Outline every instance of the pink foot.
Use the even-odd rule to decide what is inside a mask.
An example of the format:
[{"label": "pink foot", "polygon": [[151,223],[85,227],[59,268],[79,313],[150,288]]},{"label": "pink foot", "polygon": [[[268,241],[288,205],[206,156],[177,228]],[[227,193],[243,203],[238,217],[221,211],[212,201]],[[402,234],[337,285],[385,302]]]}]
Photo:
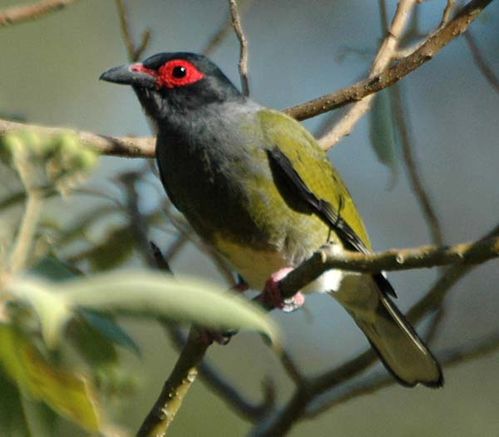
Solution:
[{"label": "pink foot", "polygon": [[303,306],[305,299],[302,293],[298,292],[292,297],[287,299],[283,299],[281,291],[279,287],[279,281],[285,277],[293,268],[288,267],[279,270],[273,273],[267,281],[264,288],[265,300],[270,304],[276,308],[282,309],[285,312],[292,312]]},{"label": "pink foot", "polygon": [[221,345],[227,345],[232,337],[236,332],[231,332],[223,333],[210,330],[206,329],[201,331],[199,335],[202,342],[208,346],[215,342]]}]

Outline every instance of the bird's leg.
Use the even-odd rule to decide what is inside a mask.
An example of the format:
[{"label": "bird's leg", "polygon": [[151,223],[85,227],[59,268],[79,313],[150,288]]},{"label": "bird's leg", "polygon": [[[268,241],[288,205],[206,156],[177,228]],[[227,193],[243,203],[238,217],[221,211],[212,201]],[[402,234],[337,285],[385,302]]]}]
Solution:
[{"label": "bird's leg", "polygon": [[284,300],[279,285],[279,281],[283,279],[294,268],[287,267],[274,272],[266,282],[263,292],[265,301],[275,307],[281,309],[286,312],[292,312],[304,305],[305,299],[304,295],[300,292],[298,292],[292,297]]}]

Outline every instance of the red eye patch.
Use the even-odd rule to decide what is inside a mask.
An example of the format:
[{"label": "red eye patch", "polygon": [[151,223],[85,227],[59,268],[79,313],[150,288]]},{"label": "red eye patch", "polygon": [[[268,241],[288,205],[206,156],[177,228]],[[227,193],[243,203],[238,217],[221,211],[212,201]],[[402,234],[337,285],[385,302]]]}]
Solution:
[{"label": "red eye patch", "polygon": [[133,71],[147,74],[155,78],[158,87],[174,88],[189,85],[199,81],[205,77],[205,74],[200,71],[191,63],[185,60],[180,59],[176,59],[167,62],[160,67],[157,71],[146,67],[142,63],[133,64],[130,69]]},{"label": "red eye patch", "polygon": [[189,85],[199,81],[205,77],[204,73],[200,72],[193,64],[185,60],[179,59],[175,59],[167,62],[158,69],[160,84],[168,88],[172,88]]}]

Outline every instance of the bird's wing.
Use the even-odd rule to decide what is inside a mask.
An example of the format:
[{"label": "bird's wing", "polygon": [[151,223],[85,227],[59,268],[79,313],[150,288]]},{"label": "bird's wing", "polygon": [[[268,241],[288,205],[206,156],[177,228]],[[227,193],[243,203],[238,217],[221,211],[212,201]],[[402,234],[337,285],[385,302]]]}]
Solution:
[{"label": "bird's wing", "polygon": [[337,232],[343,243],[351,249],[363,252],[369,251],[371,247],[367,233],[361,218],[345,185],[337,172],[332,166],[325,153],[307,130],[295,120],[280,112],[267,109],[260,111],[259,115],[265,142],[268,146],[267,153],[273,173],[278,173],[281,180],[286,181],[289,189],[287,194],[296,198],[288,200],[295,202],[297,197],[303,201],[332,229]]},{"label": "bird's wing", "polygon": [[[366,253],[371,250],[370,242],[364,225],[350,194],[341,178],[328,159],[326,154],[309,132],[297,121],[280,112],[265,109],[259,112],[259,116],[266,143],[270,145],[267,150],[268,159],[272,170],[288,187],[284,195],[293,196],[289,201],[294,204],[298,197],[335,232],[348,249]],[[395,292],[390,284],[380,272],[372,276],[381,291],[392,296],[396,296]]]}]

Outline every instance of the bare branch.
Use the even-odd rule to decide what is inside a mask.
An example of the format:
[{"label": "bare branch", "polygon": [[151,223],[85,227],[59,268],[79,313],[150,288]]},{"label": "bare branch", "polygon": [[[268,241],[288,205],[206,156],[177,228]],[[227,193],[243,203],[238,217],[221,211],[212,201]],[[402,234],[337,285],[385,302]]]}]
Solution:
[{"label": "bare branch", "polygon": [[[229,12],[228,18],[212,36],[207,43],[202,51],[206,56],[210,56],[218,47],[227,36],[233,28],[232,19],[232,14]],[[239,0],[239,14],[242,16],[248,9],[252,2],[252,0]]]},{"label": "bare branch", "polygon": [[245,96],[249,95],[248,65],[248,44],[247,39],[242,28],[241,19],[236,0],[229,0],[229,4],[230,8],[232,24],[240,45],[240,49],[239,70],[240,74],[242,91]]},{"label": "bare branch", "polygon": [[69,133],[75,135],[83,145],[91,148],[105,155],[118,156],[133,158],[155,158],[155,139],[150,137],[115,137],[97,134],[89,132],[81,131],[65,128],[48,127],[19,123],[0,119],[0,136],[15,132],[29,130],[41,135],[54,136],[58,136]]},{"label": "bare branch", "polygon": [[[199,374],[208,387],[224,401],[228,406],[236,411],[241,416],[254,421],[258,420],[271,409],[274,401],[272,396],[265,395],[262,403],[255,403],[250,401],[227,380],[221,374],[215,367],[204,360],[198,367]],[[185,338],[178,329],[170,326],[165,326],[166,329],[175,346],[180,350],[185,346]]]},{"label": "bare branch", "polygon": [[146,49],[150,41],[151,33],[149,29],[145,30],[142,34],[140,43],[136,45],[133,39],[131,30],[128,9],[125,0],[116,0],[116,4],[118,9],[120,21],[120,25],[124,41],[127,49],[129,62],[135,62],[139,60]]},{"label": "bare branch", "polygon": [[[396,52],[399,40],[408,23],[412,10],[417,5],[417,0],[400,0],[389,30],[377,54],[368,77],[373,78],[382,72],[389,64],[393,56]],[[365,113],[369,110],[373,96],[371,95],[355,103],[346,113],[336,125],[319,140],[320,144],[325,148],[330,148],[340,141],[342,137],[349,134],[355,125]]]},{"label": "bare branch", "polygon": [[448,247],[430,245],[404,249],[394,249],[376,253],[364,254],[358,252],[346,251],[341,254],[335,254],[332,246],[325,246],[319,250],[310,258],[288,274],[280,283],[281,290],[285,298],[289,297],[329,269],[335,268],[349,271],[370,272],[405,270],[416,268],[426,268],[451,264],[478,264],[499,256],[499,237],[494,236],[489,238],[470,243],[463,243]]},{"label": "bare branch", "polygon": [[475,63],[483,75],[496,92],[499,92],[499,79],[489,65],[483,56],[480,50],[472,33],[468,30],[464,35],[466,41],[471,51]]},{"label": "bare branch", "polygon": [[175,417],[182,404],[184,397],[196,379],[198,373],[197,368],[204,356],[209,345],[196,328],[192,328],[186,344],[179,357],[157,400],[138,431],[137,437],[157,437],[164,436]]},{"label": "bare branch", "polygon": [[0,11],[0,27],[3,26],[15,24],[38,19],[45,15],[62,9],[78,0],[43,0],[31,5],[11,7]]},{"label": "bare branch", "polygon": [[390,95],[393,106],[393,112],[399,130],[402,148],[403,157],[408,174],[410,186],[416,197],[430,231],[432,241],[435,245],[442,246],[444,242],[442,227],[436,213],[429,194],[425,188],[414,154],[413,146],[414,140],[411,136],[409,121],[409,117],[407,113],[402,99],[400,87],[396,85],[392,87]]},{"label": "bare branch", "polygon": [[419,67],[430,60],[444,47],[451,41],[467,30],[469,26],[486,6],[494,0],[472,0],[464,6],[454,18],[430,37],[412,53],[395,64],[387,68],[377,75],[335,92],[284,110],[289,115],[299,120],[304,120],[354,102],[394,84]]}]

